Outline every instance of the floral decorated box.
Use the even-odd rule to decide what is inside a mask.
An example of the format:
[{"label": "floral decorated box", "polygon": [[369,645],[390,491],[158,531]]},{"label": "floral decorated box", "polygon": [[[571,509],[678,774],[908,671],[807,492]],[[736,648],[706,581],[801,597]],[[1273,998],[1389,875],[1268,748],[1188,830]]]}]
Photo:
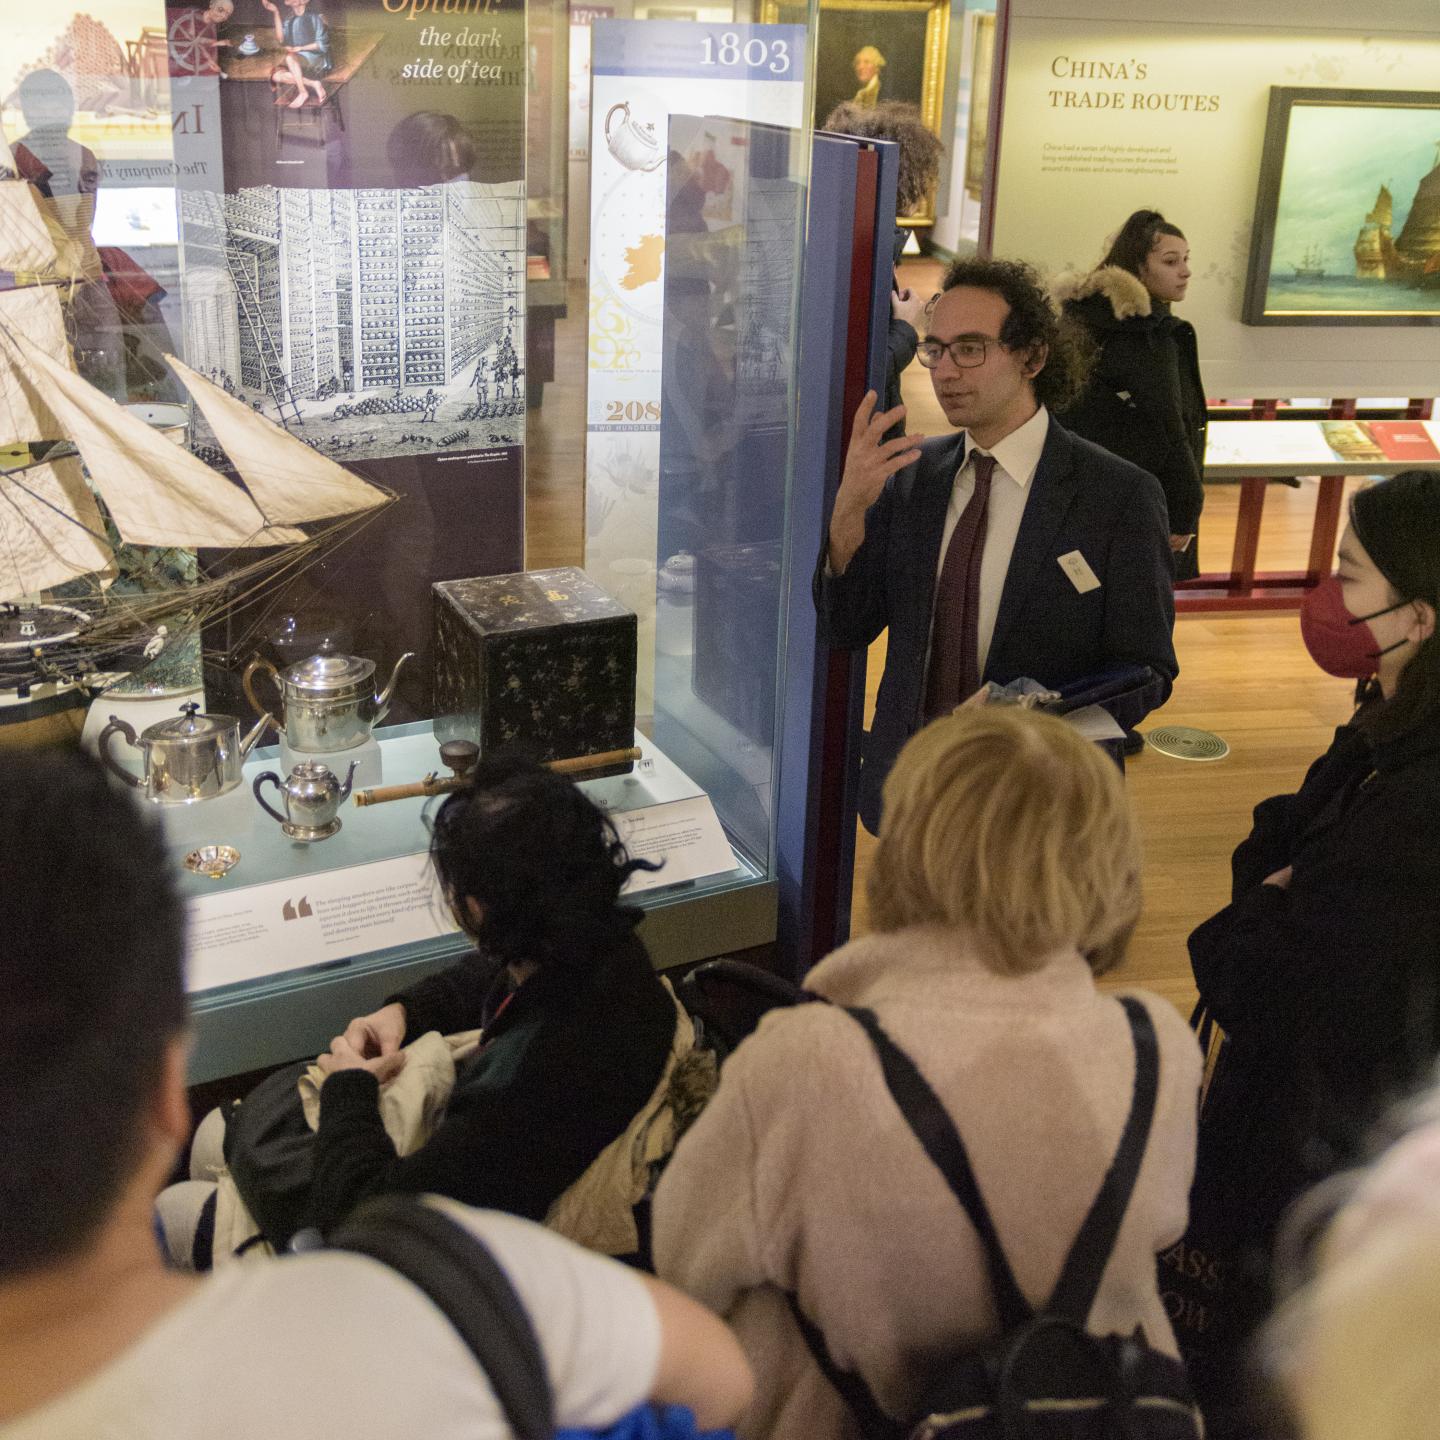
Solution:
[{"label": "floral decorated box", "polygon": [[435,706],[437,739],[474,739],[484,752],[513,747],[540,760],[581,757],[627,748],[633,744],[637,617],[574,567],[441,582],[433,585],[435,622]]}]

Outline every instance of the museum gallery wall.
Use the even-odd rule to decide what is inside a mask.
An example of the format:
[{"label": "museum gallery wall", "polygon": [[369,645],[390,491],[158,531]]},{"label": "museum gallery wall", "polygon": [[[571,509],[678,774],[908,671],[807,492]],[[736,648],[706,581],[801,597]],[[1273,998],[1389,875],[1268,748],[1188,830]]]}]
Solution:
[{"label": "museum gallery wall", "polygon": [[[1384,227],[1397,243],[1413,211],[1435,187],[1440,114],[1423,104],[1402,109],[1371,99],[1363,127],[1327,106],[1313,108],[1293,130],[1288,188],[1260,179],[1273,91],[1429,92],[1440,105],[1440,12],[1395,6],[1388,22],[1410,24],[1412,34],[1376,29],[1385,22],[1326,2],[1311,31],[1283,25],[1276,6],[1218,11],[1217,23],[1155,24],[1135,19],[1108,0],[1085,6],[1016,0],[1011,15],[993,226],[994,253],[1027,257],[1050,273],[1096,265],[1108,237],[1134,208],[1157,207],[1187,233],[1194,272],[1184,311],[1202,336],[1207,386],[1212,394],[1429,394],[1434,392],[1437,331],[1426,325],[1394,325],[1394,307],[1436,307],[1420,290],[1382,279],[1356,257],[1366,227],[1378,255]],[[1268,267],[1270,306],[1314,304],[1317,282],[1338,308],[1375,306],[1379,325],[1316,324],[1302,339],[1286,326],[1246,324],[1245,299],[1259,197],[1263,217],[1268,189],[1274,242]]]}]

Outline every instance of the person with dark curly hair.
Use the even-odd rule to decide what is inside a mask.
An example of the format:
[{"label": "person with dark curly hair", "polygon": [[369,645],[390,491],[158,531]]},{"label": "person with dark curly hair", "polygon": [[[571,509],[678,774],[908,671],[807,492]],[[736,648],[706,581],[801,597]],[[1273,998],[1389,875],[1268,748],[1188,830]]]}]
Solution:
[{"label": "person with dark curly hair", "polygon": [[[896,206],[897,218],[921,213],[934,192],[944,148],[938,137],[924,125],[918,107],[904,102],[883,101],[868,107],[853,101],[840,103],[827,117],[824,128],[833,132],[894,143],[900,148]],[[891,318],[887,336],[887,370],[884,406],[888,411],[901,403],[900,375],[915,358],[919,330],[930,297],[899,285],[897,273],[891,297]],[[898,267],[911,230],[897,223],[893,229],[892,266]],[[892,427],[886,438],[904,433],[903,420]]]},{"label": "person with dark curly hair", "polygon": [[407,189],[439,184],[468,177],[476,162],[477,152],[473,138],[459,119],[443,112],[419,111],[407,115],[394,126],[386,142],[386,152],[397,188]]},{"label": "person with dark curly hair", "polygon": [[[312,1222],[327,1231],[368,1195],[391,1191],[428,1192],[538,1220],[645,1106],[662,1076],[675,1034],[678,1012],[635,931],[641,912],[620,903],[620,890],[631,873],[654,866],[629,857],[607,816],[568,780],[529,760],[482,759],[468,788],[448,796],[434,819],[430,854],[443,891],[477,951],[469,959],[394,996],[375,1012],[352,1020],[319,1063],[324,1072],[311,1196]],[[424,1146],[401,1159],[383,1126],[378,1102],[380,1087],[403,1066],[402,1046],[430,1030],[448,1034],[485,1026],[480,1053],[461,1069],[441,1123]]]},{"label": "person with dark curly hair", "polygon": [[880,822],[882,782],[906,740],[926,721],[949,712],[988,682],[1004,686],[1024,679],[1063,693],[1093,692],[1127,730],[1167,699],[1179,669],[1172,642],[1173,588],[1166,503],[1156,478],[1051,422],[1050,411],[1070,403],[1085,378],[1077,337],[1052,308],[1036,273],[1022,262],[963,258],[949,268],[917,352],[954,434],[883,439],[905,408],[879,412],[875,392],[867,393],[857,411],[814,587],[822,634],[834,648],[864,648],[889,628],[887,659],[871,729],[863,745],[860,816],[873,832]]}]

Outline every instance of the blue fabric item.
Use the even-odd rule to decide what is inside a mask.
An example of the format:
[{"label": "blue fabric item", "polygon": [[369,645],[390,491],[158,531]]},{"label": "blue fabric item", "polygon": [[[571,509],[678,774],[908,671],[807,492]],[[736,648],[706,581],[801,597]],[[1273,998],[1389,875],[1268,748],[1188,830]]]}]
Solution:
[{"label": "blue fabric item", "polygon": [[327,74],[333,67],[329,26],[324,17],[308,9],[304,14],[286,16],[283,22],[284,43],[290,47],[319,46],[314,50],[305,50],[297,56],[304,69],[319,75]]},{"label": "blue fabric item", "polygon": [[656,1406],[647,1404],[636,1408],[606,1430],[556,1428],[554,1440],[734,1440],[731,1430],[699,1431],[693,1413],[685,1406]]},{"label": "blue fabric item", "polygon": [[1033,694],[1041,697],[1040,703],[1048,703],[1061,698],[1059,692],[1054,690],[1027,676],[1022,676],[1001,686],[994,681],[985,682],[989,693],[988,704],[1017,704],[1023,697]]}]

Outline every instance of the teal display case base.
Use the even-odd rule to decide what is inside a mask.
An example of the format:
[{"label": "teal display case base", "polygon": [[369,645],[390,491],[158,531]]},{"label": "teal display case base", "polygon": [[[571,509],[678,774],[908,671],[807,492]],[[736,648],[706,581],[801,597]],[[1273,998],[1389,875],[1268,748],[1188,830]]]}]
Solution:
[{"label": "teal display case base", "polygon": [[[319,1054],[353,1017],[376,1009],[388,996],[461,958],[470,948],[467,938],[453,930],[430,938],[200,988],[203,957],[191,956],[193,1043],[188,1080],[195,1085]],[[238,914],[249,904],[245,891],[280,880],[293,880],[296,895],[337,871],[423,852],[428,842],[425,807],[440,801],[409,800],[365,808],[342,807],[343,829],[333,839],[307,846],[293,845],[250,796],[250,782],[265,769],[280,770],[281,756],[273,746],[255,752],[247,764],[245,787],[217,800],[164,813],[168,843],[178,870],[187,851],[202,843],[232,845],[241,852],[240,864],[220,882],[181,871],[180,890],[189,898],[232,896]],[[732,870],[650,889],[628,897],[645,911],[639,932],[660,970],[774,942],[776,933],[777,885],[732,841]],[[701,796],[702,788],[645,738],[636,734],[643,753],[632,774],[580,782],[592,799],[613,815]],[[431,725],[424,721],[384,731],[380,739],[385,783],[405,782],[439,767]]]}]

